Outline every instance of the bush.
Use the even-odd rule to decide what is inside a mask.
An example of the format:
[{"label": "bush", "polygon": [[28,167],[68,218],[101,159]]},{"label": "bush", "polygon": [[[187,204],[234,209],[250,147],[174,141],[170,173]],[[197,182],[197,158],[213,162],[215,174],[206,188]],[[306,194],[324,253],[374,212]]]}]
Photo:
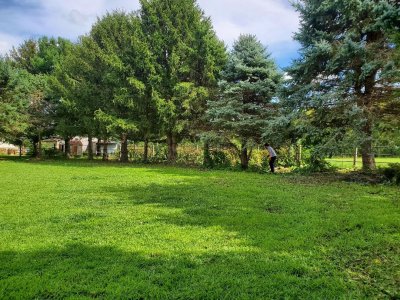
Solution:
[{"label": "bush", "polygon": [[382,173],[386,178],[388,180],[398,185],[400,185],[400,163],[390,163],[392,164],[388,164],[388,167],[383,169]]},{"label": "bush", "polygon": [[215,150],[210,153],[211,159],[213,162],[214,167],[224,168],[228,168],[231,166],[231,162],[227,154],[223,151],[217,150]]},{"label": "bush", "polygon": [[281,147],[280,146],[278,155],[279,163],[280,165],[287,168],[290,167],[296,166],[295,153],[294,148],[291,146],[284,146],[286,147]]},{"label": "bush", "polygon": [[151,154],[149,150],[149,159],[148,157],[149,162],[154,163],[163,163],[167,161],[167,158],[168,148],[166,145],[162,144],[157,144],[154,148],[154,155]]},{"label": "bush", "polygon": [[52,148],[47,148],[49,149],[45,149],[41,150],[44,152],[45,157],[50,158],[62,157],[63,156],[63,152],[60,151],[56,149]]},{"label": "bush", "polygon": [[212,150],[208,151],[204,154],[207,158],[206,163],[203,165],[208,168],[230,168],[232,164],[229,156],[228,153],[222,150]]},{"label": "bush", "polygon": [[300,168],[296,169],[297,172],[304,173],[315,173],[331,171],[335,169],[330,163],[319,157],[311,155],[310,157],[305,159],[305,166]]},{"label": "bush", "polygon": [[200,148],[193,145],[187,145],[183,144],[178,147],[178,154],[176,162],[179,164],[195,166],[196,165],[201,165],[203,162],[203,150]]}]

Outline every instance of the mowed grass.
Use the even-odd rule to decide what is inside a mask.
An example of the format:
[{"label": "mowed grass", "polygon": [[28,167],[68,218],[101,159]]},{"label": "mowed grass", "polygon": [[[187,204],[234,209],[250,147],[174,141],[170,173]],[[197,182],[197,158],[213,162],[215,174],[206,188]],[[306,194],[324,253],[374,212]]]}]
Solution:
[{"label": "mowed grass", "polygon": [[400,229],[399,188],[386,186],[366,186],[311,177],[200,170],[158,166],[139,166],[81,162],[20,162],[16,161],[0,161],[1,180],[0,186],[0,299],[7,299],[93,298],[158,299],[238,299],[393,298],[400,297]]},{"label": "mowed grass", "polygon": [[[353,157],[333,157],[331,158],[327,158],[326,161],[330,163],[333,166],[338,168],[347,169],[352,169],[354,168],[353,163]],[[379,168],[384,168],[388,166],[389,164],[394,163],[400,163],[400,157],[375,157],[376,165]],[[362,167],[362,161],[361,157],[358,157],[356,164],[356,169],[361,169]]]}]

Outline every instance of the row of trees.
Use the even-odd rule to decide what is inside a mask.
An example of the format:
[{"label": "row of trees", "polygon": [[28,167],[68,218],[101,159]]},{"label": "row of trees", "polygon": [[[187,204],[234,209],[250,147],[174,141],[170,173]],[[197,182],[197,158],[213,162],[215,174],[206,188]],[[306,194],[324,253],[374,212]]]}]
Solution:
[{"label": "row of trees", "polygon": [[[300,1],[295,5],[301,16],[301,28],[294,38],[302,45],[301,56],[287,71],[286,81],[263,45],[252,35],[241,35],[229,52],[216,36],[210,19],[206,17],[194,0],[141,0],[141,9],[133,13],[114,11],[98,19],[89,33],[74,44],[64,39],[42,38],[25,42],[0,61],[0,137],[18,144],[28,138],[34,146],[34,154],[40,156],[40,142],[43,137],[57,134],[65,139],[67,145],[71,137],[78,135],[88,136],[90,144],[94,136],[103,140],[118,138],[122,142],[120,161],[128,161],[128,143],[131,139],[144,141],[145,148],[143,160],[147,160],[148,141],[165,141],[168,146],[168,160],[173,163],[177,157],[177,145],[184,139],[204,141],[205,164],[210,165],[209,147],[216,144],[234,148],[240,160],[242,168],[247,169],[254,147],[267,139],[277,145],[302,145],[312,149],[314,163],[335,152],[343,141],[360,148],[365,169],[375,169],[372,147],[375,135],[382,136],[377,129],[384,130],[388,137],[398,136],[399,96],[395,94],[399,86],[399,43],[400,5],[395,1],[320,1],[308,0]],[[93,159],[92,147],[88,146],[88,158]]]}]

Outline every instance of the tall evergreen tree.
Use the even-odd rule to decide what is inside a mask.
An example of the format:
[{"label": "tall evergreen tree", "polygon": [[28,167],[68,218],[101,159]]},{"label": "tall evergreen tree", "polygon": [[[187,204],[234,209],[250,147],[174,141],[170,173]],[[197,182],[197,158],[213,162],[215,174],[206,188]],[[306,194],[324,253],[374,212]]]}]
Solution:
[{"label": "tall evergreen tree", "polygon": [[18,47],[13,49],[10,53],[10,59],[13,66],[25,70],[32,75],[30,80],[36,87],[35,92],[32,96],[28,106],[28,110],[30,125],[27,131],[27,136],[31,141],[33,145],[33,156],[41,157],[41,140],[44,135],[48,136],[54,133],[55,125],[55,112],[58,105],[58,99],[53,93],[49,83],[59,61],[66,53],[71,44],[69,41],[61,38],[54,38],[42,37],[37,40],[30,39],[26,41]]},{"label": "tall evergreen tree", "polygon": [[143,33],[140,20],[136,15],[115,11],[98,20],[92,29],[90,34],[102,53],[101,57],[107,67],[104,83],[112,88],[112,97],[105,108],[96,116],[109,122],[109,126],[121,139],[121,161],[128,161],[128,136],[137,131],[146,142],[157,129],[155,125],[159,125],[157,103],[158,98],[154,88],[155,70],[151,57],[151,53]]},{"label": "tall evergreen tree", "polygon": [[57,70],[55,86],[58,90],[62,100],[63,107],[66,111],[64,123],[73,124],[74,119],[79,119],[77,130],[72,131],[81,135],[87,135],[89,140],[88,155],[89,160],[93,159],[92,145],[92,141],[95,136],[100,137],[106,141],[108,135],[105,124],[95,118],[95,113],[100,109],[104,109],[107,103],[112,97],[112,93],[110,87],[105,83],[104,78],[107,68],[103,61],[99,47],[91,37],[87,36],[83,36],[70,52],[65,57]]},{"label": "tall evergreen tree", "polygon": [[265,48],[257,39],[254,35],[241,35],[238,40],[234,43],[226,68],[222,73],[222,79],[219,84],[220,88],[220,97],[213,99],[208,102],[208,117],[215,130],[225,139],[226,143],[235,148],[240,159],[242,168],[247,169],[255,143],[260,142],[263,130],[273,112],[273,106],[272,101],[275,96],[281,80],[281,75],[278,71],[274,62],[270,57]]},{"label": "tall evergreen tree", "polygon": [[160,99],[160,106],[163,125],[163,131],[166,135],[168,147],[168,161],[175,162],[177,155],[177,145],[187,131],[191,120],[195,116],[194,112],[204,111],[205,101],[208,91],[208,87],[214,84],[225,58],[225,49],[223,43],[218,40],[211,24],[210,19],[205,17],[195,0],[141,0],[142,9],[140,14],[143,30],[148,39],[148,43],[153,56],[156,74],[158,78],[157,83],[157,89]]},{"label": "tall evergreen tree", "polygon": [[393,90],[394,82],[399,80],[399,70],[394,63],[393,56],[395,49],[389,38],[392,33],[399,30],[400,18],[400,6],[398,1],[390,0],[375,1],[369,0],[353,0],[345,1],[323,0],[301,0],[295,6],[300,13],[301,27],[295,38],[302,45],[301,58],[295,61],[289,72],[292,79],[290,84],[291,92],[288,103],[293,109],[300,111],[302,121],[307,120],[308,131],[312,133],[306,135],[316,144],[327,144],[332,143],[330,147],[320,148],[330,151],[336,146],[349,130],[357,132],[359,136],[364,169],[375,169],[375,162],[373,152],[373,140],[372,136],[375,121],[381,117],[381,111]]},{"label": "tall evergreen tree", "polygon": [[0,58],[0,140],[6,140],[10,141],[16,139],[25,133],[26,130],[29,126],[29,120],[28,109],[30,101],[30,97],[34,92],[34,87],[32,84],[32,76],[27,71],[11,67],[10,61],[4,58]]}]

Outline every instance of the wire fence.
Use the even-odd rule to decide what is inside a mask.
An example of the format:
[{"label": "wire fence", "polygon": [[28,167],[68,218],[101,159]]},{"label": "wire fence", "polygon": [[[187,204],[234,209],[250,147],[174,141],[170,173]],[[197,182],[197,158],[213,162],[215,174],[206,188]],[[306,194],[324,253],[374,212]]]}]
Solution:
[{"label": "wire fence", "polygon": [[[345,169],[350,168],[358,169],[362,167],[362,158],[358,148],[352,152],[348,151],[344,152],[339,155],[325,159],[334,166]],[[374,148],[374,153],[375,163],[377,167],[386,167],[390,164],[395,163],[400,163],[400,157],[399,148],[388,147],[384,146],[378,146]]]}]

